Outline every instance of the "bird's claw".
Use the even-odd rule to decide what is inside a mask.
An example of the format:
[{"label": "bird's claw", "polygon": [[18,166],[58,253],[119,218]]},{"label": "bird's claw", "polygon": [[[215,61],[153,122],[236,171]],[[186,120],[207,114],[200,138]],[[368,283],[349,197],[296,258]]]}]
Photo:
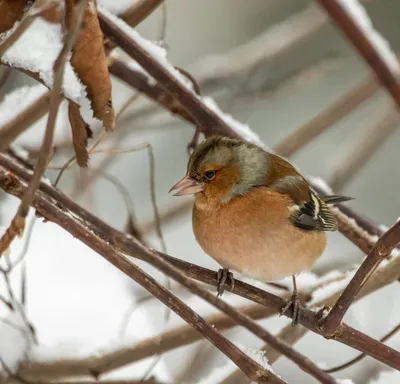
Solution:
[{"label": "bird's claw", "polygon": [[225,290],[225,284],[229,285],[229,289],[232,291],[234,288],[234,282],[233,273],[229,271],[230,270],[226,268],[222,268],[218,270],[217,275],[217,297],[221,297]]},{"label": "bird's claw", "polygon": [[295,292],[291,297],[291,298],[287,300],[286,305],[282,307],[281,311],[281,315],[285,314],[291,307],[293,307],[293,311],[292,324],[293,327],[297,325],[299,320],[300,310],[300,300],[299,296],[297,292]]}]

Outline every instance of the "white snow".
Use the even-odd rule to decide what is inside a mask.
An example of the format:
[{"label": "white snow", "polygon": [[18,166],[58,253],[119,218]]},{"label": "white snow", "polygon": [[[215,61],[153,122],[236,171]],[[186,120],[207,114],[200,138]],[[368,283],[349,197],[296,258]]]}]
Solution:
[{"label": "white snow", "polygon": [[350,379],[338,379],[335,381],[339,384],[354,384],[354,382]]},{"label": "white snow", "polygon": [[244,348],[244,352],[252,359],[255,361],[265,369],[269,371],[272,371],[272,369],[268,363],[268,361],[266,357],[266,353],[265,351],[254,348]]},{"label": "white snow", "polygon": [[[22,35],[6,52],[1,58],[4,63],[16,68],[23,69],[33,72],[38,73],[46,86],[51,88],[53,83],[53,64],[57,57],[63,46],[61,29],[60,25],[50,23],[39,17],[38,16],[32,24],[27,32]],[[63,83],[63,93],[72,100],[80,104],[81,100],[85,96],[84,87],[76,75],[69,61],[65,68]]]},{"label": "white snow", "polygon": [[239,135],[245,140],[260,146],[265,147],[258,135],[250,129],[250,127],[246,124],[241,123],[234,118],[230,115],[223,112],[212,98],[208,97],[203,97],[201,98],[205,105],[215,113],[228,125]]},{"label": "white snow", "polygon": [[381,372],[377,378],[370,381],[370,384],[398,384],[400,381],[400,371],[390,370],[386,371]]},{"label": "white snow", "polygon": [[369,17],[365,9],[358,0],[338,0],[344,9],[346,9],[354,21],[368,38],[373,46],[384,60],[395,76],[400,75],[400,65],[395,53],[391,49],[388,42],[385,40],[379,32],[375,30]]},{"label": "white snow", "polygon": [[31,342],[30,335],[22,318],[18,312],[14,311],[10,312],[5,318],[0,318],[0,360],[14,373],[19,364],[26,356],[30,348]]}]

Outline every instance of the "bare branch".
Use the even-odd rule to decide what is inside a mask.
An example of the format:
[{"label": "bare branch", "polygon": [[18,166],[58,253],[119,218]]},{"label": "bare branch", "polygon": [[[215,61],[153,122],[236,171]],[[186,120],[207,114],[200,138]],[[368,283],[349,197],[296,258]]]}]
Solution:
[{"label": "bare branch", "polygon": [[0,152],[5,151],[8,147],[16,138],[47,113],[49,108],[50,98],[51,93],[47,91],[25,108],[14,118],[10,121],[0,127]]},{"label": "bare branch", "polygon": [[[346,363],[340,365],[326,370],[325,371],[329,373],[333,373],[346,369],[362,360],[367,355],[363,354],[358,355],[358,356],[351,360]],[[385,342],[388,340],[393,336],[400,331],[400,324],[397,324],[393,329],[380,340],[381,342]]]},{"label": "bare branch", "polygon": [[386,232],[382,236],[376,243],[371,251],[333,307],[327,316],[321,323],[321,328],[325,336],[331,337],[338,331],[344,316],[347,311],[362,287],[383,260],[389,256],[400,240],[400,222],[397,222]]},{"label": "bare branch", "polygon": [[127,24],[133,27],[137,26],[139,24],[144,20],[160,6],[165,0],[136,0],[132,6],[130,7],[122,14],[120,16]]}]

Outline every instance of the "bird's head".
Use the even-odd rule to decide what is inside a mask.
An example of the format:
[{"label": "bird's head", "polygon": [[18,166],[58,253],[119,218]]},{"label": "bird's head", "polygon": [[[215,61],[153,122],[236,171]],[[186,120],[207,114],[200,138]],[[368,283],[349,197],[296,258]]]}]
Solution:
[{"label": "bird's head", "polygon": [[195,194],[209,200],[215,200],[225,204],[234,196],[246,194],[250,188],[257,186],[263,185],[267,167],[267,159],[266,154],[263,150],[252,144],[241,140],[223,137],[215,136],[207,139],[196,147],[189,160],[186,175],[172,187],[170,191],[177,190],[176,196],[188,195]]}]

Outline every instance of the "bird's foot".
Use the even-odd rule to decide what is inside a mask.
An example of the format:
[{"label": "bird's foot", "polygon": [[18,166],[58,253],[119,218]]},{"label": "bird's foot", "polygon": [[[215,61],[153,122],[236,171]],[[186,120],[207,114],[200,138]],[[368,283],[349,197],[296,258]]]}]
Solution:
[{"label": "bird's foot", "polygon": [[225,284],[229,285],[229,290],[233,290],[234,286],[234,282],[233,273],[229,271],[230,270],[226,268],[222,268],[218,270],[217,275],[217,284],[218,282],[217,291],[217,297],[221,297],[225,290]]},{"label": "bird's foot", "polygon": [[295,292],[291,297],[291,298],[287,300],[286,305],[282,307],[281,311],[281,315],[285,314],[291,307],[293,307],[293,311],[292,324],[293,327],[297,325],[299,320],[300,310],[300,300],[299,296],[297,292]]}]

